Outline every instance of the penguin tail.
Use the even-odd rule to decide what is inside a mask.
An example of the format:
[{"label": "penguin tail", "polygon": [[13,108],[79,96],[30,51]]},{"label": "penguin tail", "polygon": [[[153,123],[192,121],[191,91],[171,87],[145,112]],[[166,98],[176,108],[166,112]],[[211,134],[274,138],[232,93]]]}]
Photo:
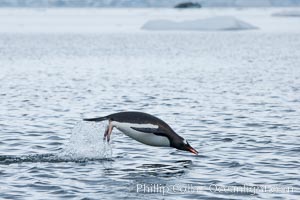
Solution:
[{"label": "penguin tail", "polygon": [[98,122],[103,121],[109,119],[108,116],[104,116],[106,117],[100,117],[94,118],[82,119],[85,121],[91,121]]}]

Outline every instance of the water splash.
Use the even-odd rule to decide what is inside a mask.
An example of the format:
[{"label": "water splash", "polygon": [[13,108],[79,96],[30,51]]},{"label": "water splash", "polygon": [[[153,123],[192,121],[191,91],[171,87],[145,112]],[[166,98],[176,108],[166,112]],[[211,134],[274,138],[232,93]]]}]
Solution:
[{"label": "water splash", "polygon": [[79,122],[72,130],[72,134],[69,141],[65,146],[62,151],[58,153],[40,154],[23,155],[19,156],[13,155],[0,155],[0,164],[8,164],[28,162],[49,162],[53,163],[62,162],[77,162],[100,161],[112,161],[112,150],[109,144],[103,141],[102,133],[105,127],[98,124],[100,123],[95,124]]},{"label": "water splash", "polygon": [[112,156],[112,150],[109,143],[103,141],[104,126],[94,123],[79,122],[72,130],[72,134],[69,141],[65,146],[63,150],[58,154],[59,157],[73,159],[71,160],[81,159],[79,160],[86,159],[110,159]]}]

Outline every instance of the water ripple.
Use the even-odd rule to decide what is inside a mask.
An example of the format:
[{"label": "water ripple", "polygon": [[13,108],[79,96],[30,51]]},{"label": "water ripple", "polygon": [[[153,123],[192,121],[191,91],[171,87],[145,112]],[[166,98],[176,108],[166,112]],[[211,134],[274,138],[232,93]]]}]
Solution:
[{"label": "water ripple", "polygon": [[[250,185],[251,186],[287,186],[299,189],[299,148],[300,144],[299,129],[300,104],[299,97],[300,43],[299,34],[293,33],[239,32],[233,33],[226,32],[144,33],[116,34],[0,34],[0,74],[1,78],[0,91],[0,177],[0,199],[61,199],[65,198],[84,199],[165,199],[297,199],[300,191],[271,193],[259,192],[254,196],[247,193],[237,194],[209,191],[209,185],[215,184],[221,187]],[[85,116],[101,116],[124,110],[137,110],[153,114],[163,119],[179,134],[188,140],[191,145],[200,152],[198,156],[171,148],[152,147],[138,143],[116,130],[113,131],[111,144],[102,141],[106,123],[83,123],[81,119]],[[138,183],[153,184],[160,184],[164,186],[183,185],[201,186],[202,190],[197,193],[180,193],[165,195],[158,193],[137,193],[136,188]],[[129,13],[141,12],[137,10]]]}]

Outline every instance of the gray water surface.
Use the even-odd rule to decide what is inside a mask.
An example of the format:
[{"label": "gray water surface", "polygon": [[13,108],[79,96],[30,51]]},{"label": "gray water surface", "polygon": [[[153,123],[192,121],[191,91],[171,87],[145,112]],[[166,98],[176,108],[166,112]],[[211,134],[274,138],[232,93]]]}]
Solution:
[{"label": "gray water surface", "polygon": [[[0,34],[0,199],[150,199],[162,199],[166,198],[185,199],[297,199],[299,195],[300,177],[299,173],[300,131],[300,38],[299,33],[225,32],[193,33],[189,32],[177,33],[145,33],[141,32],[129,34]],[[82,117],[95,117],[128,110],[147,112],[164,120],[199,151],[199,156],[169,148],[160,148],[142,145],[114,129],[111,144],[103,144],[102,139],[106,123],[81,123]],[[294,190],[272,192],[268,191],[228,192],[220,189],[232,186],[243,187],[247,185],[252,187],[289,188]],[[166,193],[156,190],[154,186],[169,188]],[[186,189],[193,186],[201,189],[197,192]],[[145,185],[149,190],[142,190]]]}]

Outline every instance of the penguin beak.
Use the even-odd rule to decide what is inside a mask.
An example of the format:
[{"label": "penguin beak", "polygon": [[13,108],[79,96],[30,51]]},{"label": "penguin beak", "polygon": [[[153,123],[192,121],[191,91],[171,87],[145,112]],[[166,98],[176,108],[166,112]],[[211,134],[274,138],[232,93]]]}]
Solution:
[{"label": "penguin beak", "polygon": [[187,151],[189,151],[194,154],[197,155],[198,153],[195,149],[190,146],[188,148],[187,146]]},{"label": "penguin beak", "polygon": [[190,146],[190,145],[186,140],[186,144],[185,144],[183,149],[182,150],[188,151],[196,155],[198,154],[198,151],[194,149],[194,148]]}]

